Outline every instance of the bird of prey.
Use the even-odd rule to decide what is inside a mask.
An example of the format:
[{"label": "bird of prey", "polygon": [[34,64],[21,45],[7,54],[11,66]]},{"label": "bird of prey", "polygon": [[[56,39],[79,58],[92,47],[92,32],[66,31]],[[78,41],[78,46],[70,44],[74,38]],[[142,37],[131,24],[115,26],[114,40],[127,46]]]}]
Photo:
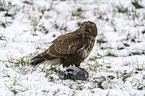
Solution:
[{"label": "bird of prey", "polygon": [[85,59],[87,58],[91,51],[94,45],[94,42],[96,38],[97,34],[97,27],[95,23],[91,21],[86,21],[82,23],[81,23],[79,27],[76,31],[66,34],[60,36],[53,41],[51,46],[45,51],[43,53],[39,54],[36,56],[31,60],[31,64],[36,65],[47,60],[59,60],[59,63],[64,65],[62,66],[64,67],[69,67],[71,64],[72,66],[75,65],[77,67],[79,67],[81,62]]}]

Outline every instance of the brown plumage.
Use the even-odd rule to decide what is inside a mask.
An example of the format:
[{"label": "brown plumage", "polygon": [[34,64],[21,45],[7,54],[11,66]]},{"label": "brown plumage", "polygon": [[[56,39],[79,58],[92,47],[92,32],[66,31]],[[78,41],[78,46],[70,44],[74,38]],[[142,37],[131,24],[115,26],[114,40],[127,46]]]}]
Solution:
[{"label": "brown plumage", "polygon": [[81,23],[80,27],[75,31],[74,32],[62,35],[57,38],[52,42],[53,44],[44,52],[40,54],[39,54],[31,60],[31,64],[37,65],[38,64],[44,61],[48,60],[52,60],[58,58],[60,59],[60,63],[63,64],[64,68],[66,65],[67,67],[71,65],[76,65],[74,66],[79,67],[81,62],[86,58],[87,58],[92,49],[93,48],[95,39],[97,35],[97,29],[96,24],[90,21],[86,21],[86,22]]}]

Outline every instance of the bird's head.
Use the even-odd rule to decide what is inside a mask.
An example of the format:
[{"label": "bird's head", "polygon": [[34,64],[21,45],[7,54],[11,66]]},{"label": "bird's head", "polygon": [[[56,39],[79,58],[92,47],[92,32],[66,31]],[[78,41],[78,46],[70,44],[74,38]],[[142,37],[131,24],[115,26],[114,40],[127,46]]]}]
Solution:
[{"label": "bird's head", "polygon": [[80,31],[79,34],[80,34],[84,37],[90,38],[91,40],[95,40],[97,35],[97,28],[96,24],[90,21],[86,21],[80,24],[80,29],[79,27]]}]

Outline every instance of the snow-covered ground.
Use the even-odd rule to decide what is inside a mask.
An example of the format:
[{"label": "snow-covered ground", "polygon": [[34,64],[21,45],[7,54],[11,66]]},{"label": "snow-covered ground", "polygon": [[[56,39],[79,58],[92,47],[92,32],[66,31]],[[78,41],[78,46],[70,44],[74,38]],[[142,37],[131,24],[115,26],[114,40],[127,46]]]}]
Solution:
[{"label": "snow-covered ground", "polygon": [[[0,3],[0,96],[15,96],[13,95],[22,96],[67,96],[145,96],[145,37],[145,0],[25,0],[2,0]],[[59,72],[64,70],[61,65],[56,65],[52,66],[47,64],[43,64],[39,66],[35,67],[32,66],[27,63],[32,57],[48,48],[52,41],[59,36],[68,32],[71,32],[77,29],[80,22],[87,21],[88,20],[92,21],[97,24],[98,30],[98,34],[96,42],[94,47],[91,53],[87,59],[83,63],[82,61],[81,67],[85,69],[89,72],[89,77],[86,81],[60,80],[56,68]]]}]

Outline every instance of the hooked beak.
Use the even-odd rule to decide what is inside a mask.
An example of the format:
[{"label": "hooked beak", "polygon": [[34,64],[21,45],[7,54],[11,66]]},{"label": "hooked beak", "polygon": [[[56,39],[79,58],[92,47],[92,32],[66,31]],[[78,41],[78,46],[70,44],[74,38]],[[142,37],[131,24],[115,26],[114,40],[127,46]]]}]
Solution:
[{"label": "hooked beak", "polygon": [[90,36],[90,39],[93,41],[95,41],[96,37]]},{"label": "hooked beak", "polygon": [[94,37],[94,40],[96,40],[96,37]]}]

